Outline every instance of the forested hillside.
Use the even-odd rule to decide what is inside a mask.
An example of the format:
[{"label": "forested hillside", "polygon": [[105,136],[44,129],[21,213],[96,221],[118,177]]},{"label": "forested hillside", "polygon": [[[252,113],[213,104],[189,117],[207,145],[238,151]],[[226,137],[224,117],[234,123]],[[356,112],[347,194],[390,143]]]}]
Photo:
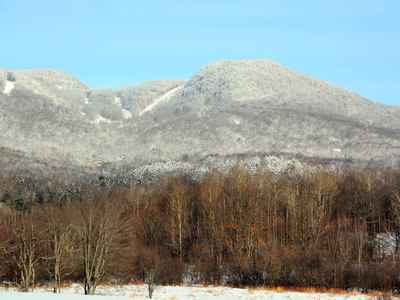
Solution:
[{"label": "forested hillside", "polygon": [[376,168],[397,165],[400,155],[400,107],[374,103],[339,87],[333,87],[328,83],[287,69],[274,62],[266,60],[251,60],[246,61],[223,61],[211,63],[192,76],[188,82],[181,80],[156,80],[119,90],[103,89],[91,89],[67,74],[52,70],[37,70],[15,71],[0,69],[0,140],[2,168],[8,172],[34,172],[47,176],[63,173],[79,177],[104,174],[114,176],[131,172],[135,168],[154,163],[187,162],[196,165],[212,156],[234,163],[258,157],[263,160],[267,157],[273,156],[332,164],[351,163],[358,166]]},{"label": "forested hillside", "polygon": [[322,168],[291,168],[277,176],[266,170],[253,173],[238,165],[227,172],[213,172],[197,182],[186,177],[170,176],[153,184],[129,186],[121,183],[109,186],[102,180],[85,184],[48,182],[2,176],[0,183],[0,281],[15,283],[25,292],[36,282],[53,282],[56,291],[66,281],[82,282],[86,294],[94,294],[97,284],[109,280],[120,282],[142,281],[155,284],[222,283],[237,286],[272,286],[356,289],[365,292],[375,290],[396,291],[400,288],[399,271],[400,172],[396,170],[381,172],[355,170],[335,171]]}]

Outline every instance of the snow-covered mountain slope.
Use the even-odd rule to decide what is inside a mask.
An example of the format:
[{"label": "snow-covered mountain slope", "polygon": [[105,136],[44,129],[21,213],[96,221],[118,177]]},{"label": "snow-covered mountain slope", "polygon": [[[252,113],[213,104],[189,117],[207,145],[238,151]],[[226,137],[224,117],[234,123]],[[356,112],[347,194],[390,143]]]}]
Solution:
[{"label": "snow-covered mountain slope", "polygon": [[184,87],[181,86],[177,87],[168,92],[164,95],[159,98],[154,102],[145,108],[140,114],[141,115],[154,109],[154,107],[158,106],[163,104],[169,100],[183,88]]},{"label": "snow-covered mountain slope", "polygon": [[274,155],[324,161],[353,161],[372,166],[395,165],[400,161],[400,107],[377,104],[339,87],[333,87],[328,83],[287,69],[270,60],[247,60],[243,61],[223,61],[211,63],[192,76],[188,82],[181,80],[156,80],[119,90],[103,89],[90,89],[69,75],[58,71],[46,70],[12,71],[0,69],[0,128],[0,144],[7,148],[7,153],[17,152],[31,160],[39,161],[46,165],[79,167],[83,169],[96,168],[98,161],[109,162],[115,170],[122,166],[160,161],[187,159],[202,159],[210,155],[227,156]]}]

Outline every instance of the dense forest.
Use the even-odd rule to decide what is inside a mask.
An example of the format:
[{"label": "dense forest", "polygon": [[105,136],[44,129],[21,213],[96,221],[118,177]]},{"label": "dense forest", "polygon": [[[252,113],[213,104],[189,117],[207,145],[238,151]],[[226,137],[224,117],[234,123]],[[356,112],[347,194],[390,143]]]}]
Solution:
[{"label": "dense forest", "polygon": [[152,284],[205,283],[241,286],[329,287],[347,289],[397,291],[400,287],[400,258],[398,249],[400,229],[400,170],[373,171],[369,170],[327,170],[321,167],[287,169],[282,174],[274,174],[261,167],[255,173],[238,165],[229,171],[209,173],[201,180],[196,181],[188,176],[167,176],[153,183],[129,185],[115,182],[111,186],[104,176],[90,183],[62,183],[56,180],[40,180],[2,175],[0,181],[0,281],[16,285],[25,292],[36,283],[53,282],[55,292],[66,282],[82,282],[86,294],[94,294],[97,285],[103,281],[129,282],[136,281]]}]

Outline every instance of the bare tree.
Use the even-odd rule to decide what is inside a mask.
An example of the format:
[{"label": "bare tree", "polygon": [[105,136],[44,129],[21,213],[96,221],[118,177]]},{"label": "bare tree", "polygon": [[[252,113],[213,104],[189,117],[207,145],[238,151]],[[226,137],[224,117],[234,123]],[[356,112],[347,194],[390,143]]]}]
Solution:
[{"label": "bare tree", "polygon": [[0,210],[0,251],[0,263],[1,261],[0,268],[0,278],[1,278],[8,273],[9,269],[3,257],[5,254],[2,248],[6,246],[7,246],[8,242],[7,238],[8,238],[6,233],[8,228],[10,227],[10,214],[12,214],[10,210],[6,211],[4,207],[1,207]]},{"label": "bare tree", "polygon": [[73,226],[80,244],[84,267],[84,289],[85,295],[91,295],[95,294],[96,287],[108,272],[116,250],[117,241],[120,237],[124,222],[122,218],[121,204],[120,206],[115,199],[91,199],[89,202],[81,203],[76,206],[75,216]]},{"label": "bare tree", "polygon": [[147,247],[142,249],[143,252],[139,259],[140,267],[144,275],[145,282],[148,286],[148,290],[149,298],[151,299],[156,287],[160,284],[162,275],[162,259],[156,248],[152,247]]},{"label": "bare tree", "polygon": [[24,292],[28,292],[31,285],[33,285],[35,280],[35,266],[41,258],[37,253],[39,244],[41,241],[41,236],[43,232],[38,223],[33,221],[37,215],[33,213],[26,214],[12,214],[8,216],[7,225],[5,232],[5,238],[6,242],[1,247],[1,249],[5,254],[3,258],[10,269],[14,273],[17,278],[17,282],[13,282]]},{"label": "bare tree", "polygon": [[51,256],[44,259],[44,264],[46,269],[53,279],[54,283],[54,293],[60,293],[61,279],[65,276],[69,274],[66,270],[74,271],[74,266],[71,259],[73,248],[73,237],[71,220],[64,210],[63,211],[53,205],[49,205],[44,209],[46,210],[45,223],[49,239]]},{"label": "bare tree", "polygon": [[177,178],[173,178],[169,184],[167,184],[167,193],[169,210],[171,215],[171,220],[170,229],[171,235],[172,245],[178,254],[181,262],[183,262],[185,240],[188,236],[189,232],[189,209],[188,205],[189,199],[189,195],[187,189],[183,183]]},{"label": "bare tree", "polygon": [[222,277],[222,266],[224,265],[226,256],[224,243],[226,234],[226,220],[224,220],[224,216],[219,213],[224,210],[224,203],[222,200],[224,179],[222,173],[217,173],[209,176],[202,186],[200,193],[201,209],[202,218],[201,223],[201,237],[205,244],[202,250],[207,261],[211,268],[210,281],[215,282],[219,282]]}]

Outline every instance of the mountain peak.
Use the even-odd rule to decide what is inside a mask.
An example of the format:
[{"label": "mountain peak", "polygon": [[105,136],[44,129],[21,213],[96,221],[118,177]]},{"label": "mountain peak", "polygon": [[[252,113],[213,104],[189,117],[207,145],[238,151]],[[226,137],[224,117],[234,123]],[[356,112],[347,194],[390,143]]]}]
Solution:
[{"label": "mountain peak", "polygon": [[258,100],[262,99],[277,102],[288,102],[290,103],[306,99],[316,101],[321,90],[331,89],[330,84],[321,80],[307,76],[285,68],[273,61],[265,59],[257,59],[255,60],[221,61],[214,62],[207,65],[200,71],[192,76],[188,83],[195,91],[206,95],[204,96],[213,99],[235,101]]}]

